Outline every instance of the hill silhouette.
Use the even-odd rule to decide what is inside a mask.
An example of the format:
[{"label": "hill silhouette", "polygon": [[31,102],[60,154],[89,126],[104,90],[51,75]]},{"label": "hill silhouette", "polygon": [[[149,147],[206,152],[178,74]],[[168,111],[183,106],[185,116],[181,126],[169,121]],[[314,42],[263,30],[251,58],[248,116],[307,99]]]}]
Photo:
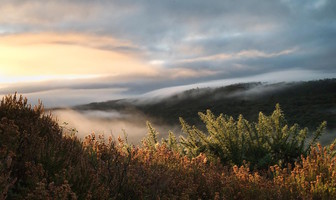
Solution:
[{"label": "hill silhouette", "polygon": [[218,88],[198,88],[186,91],[172,96],[159,99],[152,99],[150,96],[143,99],[123,99],[77,106],[74,108],[78,110],[116,110],[120,112],[132,113],[132,111],[139,111],[160,122],[174,125],[179,124],[178,118],[182,117],[191,124],[201,124],[197,114],[199,112],[205,112],[208,108],[217,115],[223,113],[237,118],[240,113],[247,119],[252,121],[257,119],[259,111],[269,114],[273,111],[275,103],[279,103],[287,116],[287,120],[291,124],[297,123],[310,129],[314,129],[324,120],[328,122],[327,128],[332,130],[336,128],[336,79],[326,79],[322,80],[304,82],[278,83],[272,84],[256,82],[252,83],[241,83]]}]

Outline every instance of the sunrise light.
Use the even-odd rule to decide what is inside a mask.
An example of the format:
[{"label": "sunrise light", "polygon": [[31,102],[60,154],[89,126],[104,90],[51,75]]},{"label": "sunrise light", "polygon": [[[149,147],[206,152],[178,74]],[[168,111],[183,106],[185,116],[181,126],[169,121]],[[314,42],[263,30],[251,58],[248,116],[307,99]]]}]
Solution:
[{"label": "sunrise light", "polygon": [[[28,35],[20,35],[0,38],[0,67],[2,75],[0,82],[5,83],[9,83],[33,81],[40,81],[52,79],[75,79],[90,78],[109,75],[142,74],[150,75],[155,73],[155,69],[149,67],[141,60],[133,56],[118,52],[104,50],[98,46],[103,44],[103,39],[92,37],[87,37],[80,35],[76,36],[72,34],[70,35],[30,34]],[[90,46],[90,42],[96,41],[95,45]]]}]

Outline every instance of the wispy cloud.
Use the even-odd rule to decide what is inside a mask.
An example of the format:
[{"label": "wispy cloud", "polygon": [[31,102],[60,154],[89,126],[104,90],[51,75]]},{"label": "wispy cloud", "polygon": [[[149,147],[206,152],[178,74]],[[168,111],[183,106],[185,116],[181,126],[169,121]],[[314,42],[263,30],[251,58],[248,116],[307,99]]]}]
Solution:
[{"label": "wispy cloud", "polygon": [[212,55],[211,56],[199,57],[188,59],[183,59],[178,62],[182,63],[186,63],[204,61],[223,61],[237,59],[256,58],[269,58],[294,53],[296,50],[296,48],[293,48],[289,49],[283,50],[279,52],[268,53],[257,50],[244,50],[236,53],[226,54],[225,53]]}]

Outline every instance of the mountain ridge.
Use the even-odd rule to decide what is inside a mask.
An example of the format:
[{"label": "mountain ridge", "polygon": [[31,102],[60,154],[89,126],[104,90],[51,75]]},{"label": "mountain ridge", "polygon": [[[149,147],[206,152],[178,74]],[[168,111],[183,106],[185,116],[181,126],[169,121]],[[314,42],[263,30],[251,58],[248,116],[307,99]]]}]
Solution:
[{"label": "mountain ridge", "polygon": [[241,114],[249,120],[256,120],[259,112],[270,114],[274,108],[275,104],[279,103],[286,115],[291,117],[288,121],[293,124],[297,123],[308,128],[313,129],[323,120],[327,120],[329,129],[336,129],[336,79],[324,79],[324,80],[293,82],[265,83],[259,82],[241,83],[215,88],[197,88],[189,90],[164,98],[158,100],[154,100],[149,97],[146,99],[122,99],[103,102],[97,102],[73,107],[73,109],[81,111],[86,110],[115,110],[119,112],[131,113],[134,111],[140,112],[163,123],[172,124],[179,124],[178,118],[181,117],[192,124],[200,124],[197,112],[205,112],[208,108],[217,115],[221,113],[236,117]]}]

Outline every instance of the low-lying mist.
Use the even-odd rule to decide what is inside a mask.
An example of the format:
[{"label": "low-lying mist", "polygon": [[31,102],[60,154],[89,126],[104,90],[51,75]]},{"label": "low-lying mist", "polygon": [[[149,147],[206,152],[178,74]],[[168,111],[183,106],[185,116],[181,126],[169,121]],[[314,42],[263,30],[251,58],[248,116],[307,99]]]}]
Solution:
[{"label": "low-lying mist", "polygon": [[147,135],[148,130],[146,125],[146,121],[151,122],[152,126],[160,133],[158,138],[167,137],[169,129],[175,133],[175,134],[179,135],[180,127],[176,126],[172,126],[158,123],[154,120],[139,112],[125,113],[121,113],[117,111],[113,110],[106,111],[90,110],[80,111],[69,109],[60,109],[52,111],[53,115],[61,126],[65,126],[66,129],[72,129],[74,128],[78,131],[77,134],[78,137],[83,138],[88,135],[94,132],[96,135],[100,134],[104,134],[106,138],[111,135],[116,138],[119,136],[124,136],[123,130],[125,131],[128,137],[128,141],[134,144],[140,143],[143,138]]},{"label": "low-lying mist", "polygon": [[[100,134],[104,134],[106,138],[112,135],[115,139],[119,136],[124,136],[123,130],[127,135],[129,142],[133,144],[139,144],[143,138],[147,135],[148,130],[146,125],[146,121],[150,121],[153,127],[160,133],[159,136],[160,140],[162,137],[167,138],[169,130],[173,131],[177,136],[181,134],[181,126],[175,126],[159,123],[154,120],[143,114],[138,112],[128,113],[121,113],[114,110],[107,111],[89,110],[84,111],[80,111],[69,109],[63,109],[59,110],[53,110],[53,115],[61,126],[65,126],[66,129],[75,129],[79,132],[76,133],[78,137],[83,138],[88,135],[94,132],[96,135]],[[322,145],[327,145],[331,143],[336,137],[336,130],[332,130],[328,129],[320,138],[319,140]]]}]

